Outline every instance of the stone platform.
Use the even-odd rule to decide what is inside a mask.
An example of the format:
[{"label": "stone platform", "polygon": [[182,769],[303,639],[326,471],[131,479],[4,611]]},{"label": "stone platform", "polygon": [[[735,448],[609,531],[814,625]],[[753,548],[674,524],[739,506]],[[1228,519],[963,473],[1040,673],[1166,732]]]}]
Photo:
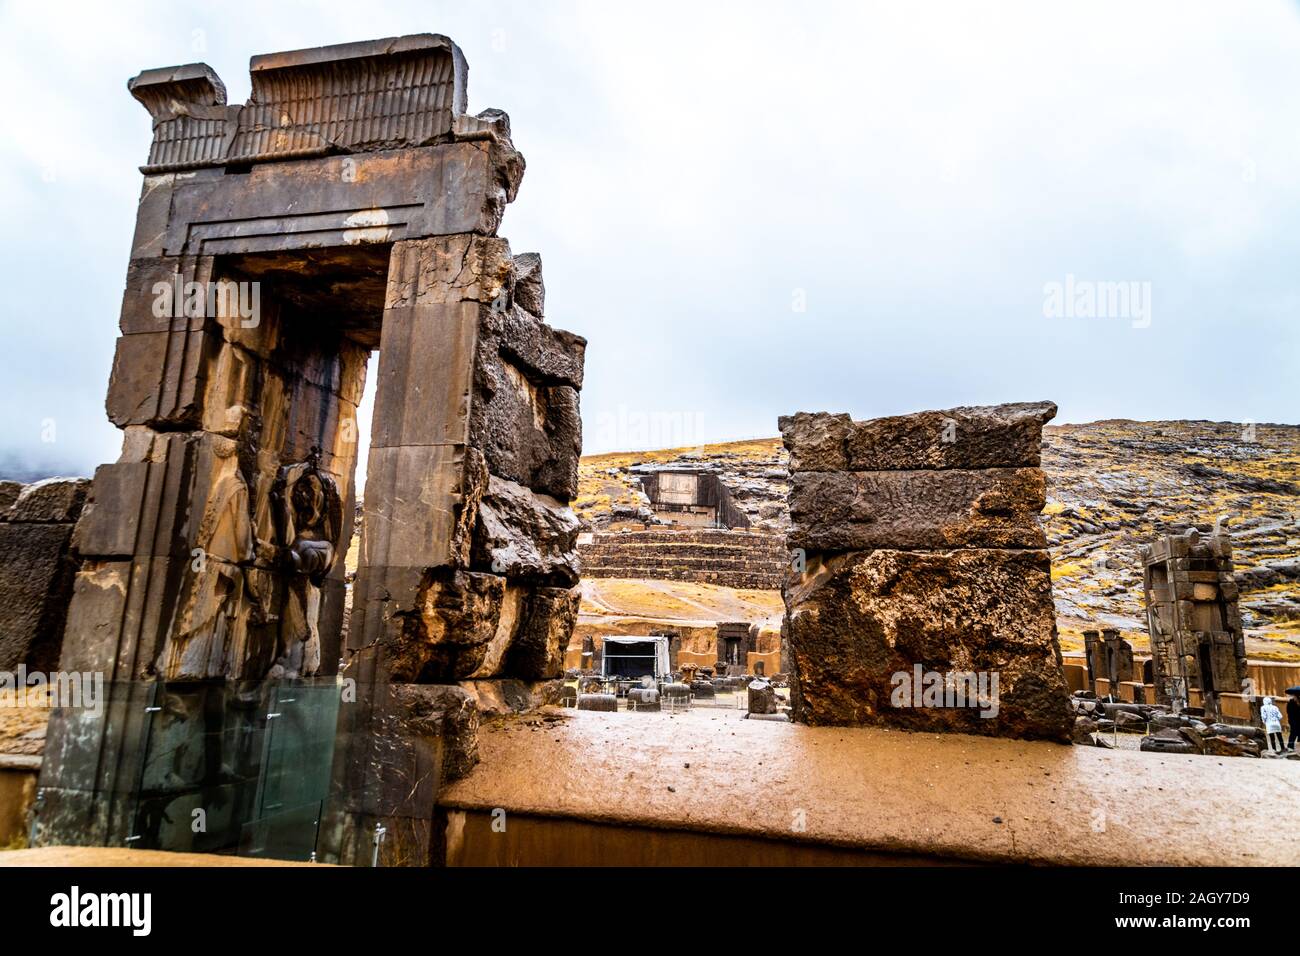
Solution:
[{"label": "stone platform", "polygon": [[718,529],[668,530],[647,529],[643,531],[596,532],[590,542],[577,546],[584,577],[613,577],[684,581],[747,589],[779,589],[789,562],[782,536],[761,532]]}]

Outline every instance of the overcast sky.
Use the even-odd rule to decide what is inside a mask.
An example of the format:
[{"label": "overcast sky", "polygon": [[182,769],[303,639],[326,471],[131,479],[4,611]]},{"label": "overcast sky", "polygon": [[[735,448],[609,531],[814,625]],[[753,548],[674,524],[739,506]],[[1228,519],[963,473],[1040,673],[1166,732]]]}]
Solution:
[{"label": "overcast sky", "polygon": [[[1111,417],[1300,422],[1300,8],[1289,2],[838,4],[350,2],[103,3],[76,7],[47,2],[0,4],[0,177],[2,316],[0,471],[84,473],[117,456],[120,439],[102,409],[150,123],[124,85],[140,69],[203,60],[221,74],[233,103],[248,97],[247,59],[254,54],[417,32],[449,34],[468,59],[470,111],[507,110],[528,171],[501,229],[516,251],[543,255],[549,322],[589,338],[583,405],[587,452],[775,435],[777,416],[798,410],[846,411],[859,418],[955,405],[1052,398],[1070,423]],[[1088,317],[1051,306],[1051,292],[1100,282],[1137,282],[1129,313]]]}]

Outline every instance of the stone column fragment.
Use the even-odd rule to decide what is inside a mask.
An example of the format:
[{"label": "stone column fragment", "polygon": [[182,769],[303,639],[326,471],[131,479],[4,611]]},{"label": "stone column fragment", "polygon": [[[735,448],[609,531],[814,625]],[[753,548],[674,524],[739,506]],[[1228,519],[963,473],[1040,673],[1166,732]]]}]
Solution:
[{"label": "stone column fragment", "polygon": [[789,543],[798,558],[783,590],[787,610],[782,641],[791,671],[793,718],[812,724],[887,724],[911,729],[1068,740],[1069,719],[1045,539],[1037,518],[1046,498],[1045,478],[1038,468],[1041,428],[1056,412],[1050,402],[926,412],[857,423],[846,415],[800,413],[779,420],[791,468]]}]

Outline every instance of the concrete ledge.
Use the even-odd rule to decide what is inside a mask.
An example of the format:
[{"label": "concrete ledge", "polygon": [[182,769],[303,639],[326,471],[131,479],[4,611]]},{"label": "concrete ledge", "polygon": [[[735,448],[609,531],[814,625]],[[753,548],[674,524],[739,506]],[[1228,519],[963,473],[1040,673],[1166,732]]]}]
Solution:
[{"label": "concrete ledge", "polygon": [[480,731],[480,766],[444,791],[440,806],[476,815],[500,807],[509,814],[836,847],[896,856],[900,862],[931,860],[1074,865],[1299,865],[1300,845],[1277,826],[1300,796],[1300,762],[1164,755],[956,735],[919,734],[871,728],[830,728],[745,720],[741,713],[698,711],[682,715],[575,713],[543,728],[535,718],[504,719]]},{"label": "concrete ledge", "polygon": [[319,866],[323,865],[289,861],[208,854],[171,852],[117,847],[53,846],[0,852],[0,867],[290,867]]},{"label": "concrete ledge", "polygon": [[44,758],[40,755],[0,753],[0,770],[39,771]]}]

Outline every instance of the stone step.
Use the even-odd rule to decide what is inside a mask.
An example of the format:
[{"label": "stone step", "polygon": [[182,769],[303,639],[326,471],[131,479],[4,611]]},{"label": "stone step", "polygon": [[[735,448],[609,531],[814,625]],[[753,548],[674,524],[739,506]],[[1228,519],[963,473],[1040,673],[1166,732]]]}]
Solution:
[{"label": "stone step", "polygon": [[726,587],[760,590],[778,590],[781,584],[781,577],[773,574],[748,571],[705,571],[694,569],[622,568],[614,569],[591,569],[583,568],[582,575],[588,578],[613,578],[676,581],[710,584]]},{"label": "stone step", "polygon": [[650,530],[631,532],[597,532],[591,543],[578,546],[584,575],[588,577],[612,577],[691,581],[746,588],[778,589],[788,564],[784,537],[770,533],[719,529],[690,529],[686,530]]},{"label": "stone step", "polygon": [[582,562],[582,571],[586,572],[591,568],[624,568],[631,567],[654,568],[682,568],[686,570],[709,571],[753,571],[759,574],[774,574],[785,569],[785,563],[766,561],[704,561],[698,558],[652,558],[641,561],[622,561],[615,559],[604,561]]},{"label": "stone step", "polygon": [[784,562],[787,556],[785,551],[781,551],[735,548],[712,545],[636,545],[625,547],[617,547],[610,545],[580,546],[579,553],[585,558],[595,559],[607,556],[621,556],[632,555],[641,556],[676,555],[705,558],[713,557],[722,558],[737,557],[751,560]]},{"label": "stone step", "polygon": [[671,543],[687,540],[699,543],[773,543],[777,546],[784,547],[783,536],[762,532],[716,529],[692,529],[688,530],[651,530],[616,532],[595,532],[592,543],[619,542],[648,542]]}]

